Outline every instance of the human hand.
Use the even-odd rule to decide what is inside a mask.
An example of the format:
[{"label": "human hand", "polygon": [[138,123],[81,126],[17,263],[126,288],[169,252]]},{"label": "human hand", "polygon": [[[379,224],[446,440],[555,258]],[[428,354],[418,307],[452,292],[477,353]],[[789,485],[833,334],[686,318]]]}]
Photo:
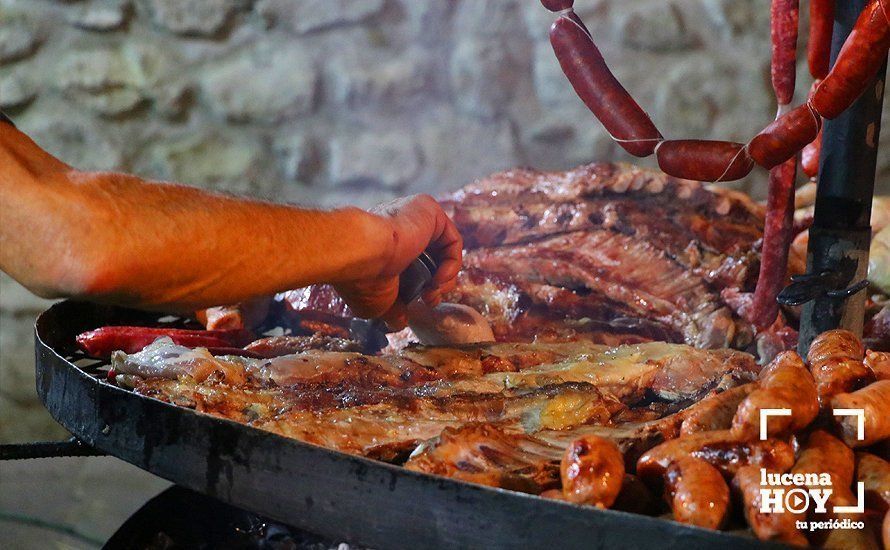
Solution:
[{"label": "human hand", "polygon": [[457,275],[461,267],[463,242],[457,228],[438,203],[428,195],[416,195],[395,200],[377,207],[371,211],[383,222],[382,229],[392,232],[391,246],[380,251],[379,267],[369,268],[367,273],[355,279],[335,284],[336,290],[358,316],[381,318],[393,329],[403,328],[407,322],[405,305],[398,300],[399,276],[423,251],[428,251],[439,267],[421,298],[432,307],[441,302],[441,296],[455,288]]}]

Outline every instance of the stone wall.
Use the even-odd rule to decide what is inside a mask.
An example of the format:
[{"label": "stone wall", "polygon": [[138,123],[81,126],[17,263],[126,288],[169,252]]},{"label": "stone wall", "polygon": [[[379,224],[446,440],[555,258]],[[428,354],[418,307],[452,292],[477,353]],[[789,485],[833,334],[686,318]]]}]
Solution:
[{"label": "stone wall", "polygon": [[[0,0],[0,107],[41,145],[78,168],[127,170],[145,176],[280,200],[323,205],[350,203],[366,206],[404,193],[446,191],[497,170],[518,165],[562,169],[593,160],[632,160],[616,147],[575,96],[558,67],[546,38],[552,16],[535,0]],[[667,136],[746,140],[771,119],[775,110],[768,78],[768,0],[577,0],[577,6],[618,75]],[[0,289],[0,440],[56,435],[52,424],[34,398],[30,325],[36,313],[46,305],[3,276]],[[764,172],[758,170],[746,181],[733,185],[763,196]],[[884,146],[880,174],[885,183],[890,172],[890,147]],[[801,62],[799,94],[804,94],[809,83]]]}]

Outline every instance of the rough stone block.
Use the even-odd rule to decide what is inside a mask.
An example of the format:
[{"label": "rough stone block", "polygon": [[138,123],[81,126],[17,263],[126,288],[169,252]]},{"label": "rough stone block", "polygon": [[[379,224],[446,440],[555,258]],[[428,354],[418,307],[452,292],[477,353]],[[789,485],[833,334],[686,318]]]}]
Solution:
[{"label": "rough stone block", "polygon": [[297,3],[290,0],[260,0],[257,4],[255,9],[272,26],[280,26],[294,32],[305,33],[323,30],[328,28],[359,23],[379,13],[384,7],[384,0],[301,0]]},{"label": "rough stone block", "polygon": [[100,127],[93,126],[79,117],[66,120],[57,115],[33,116],[29,116],[17,121],[41,147],[65,162],[79,169],[88,170],[105,170],[120,169],[123,163],[123,156],[119,144],[113,142]]},{"label": "rough stone block", "polygon": [[178,35],[211,37],[221,33],[237,9],[241,8],[245,5],[243,0],[142,0],[148,7],[156,24]]},{"label": "rough stone block", "polygon": [[329,78],[332,98],[338,103],[354,107],[370,105],[397,105],[406,100],[434,92],[433,66],[425,51],[414,49],[397,57],[372,57],[355,54],[339,56],[331,61],[330,74]]},{"label": "rough stone block", "polygon": [[536,93],[539,100],[544,106],[562,105],[580,102],[571,85],[562,70],[557,60],[549,42],[539,42],[534,45],[533,80]]},{"label": "rough stone block", "polygon": [[435,195],[456,189],[486,175],[521,164],[516,148],[511,124],[506,121],[481,121],[473,117],[455,116],[449,109],[431,109],[414,138],[422,145],[425,162],[425,170],[415,185],[410,188],[410,192],[428,192]]},{"label": "rough stone block", "polygon": [[89,5],[84,6],[72,13],[69,17],[71,24],[82,29],[100,32],[112,31],[122,29],[127,23],[130,13],[131,8],[128,1],[124,1],[111,4]]},{"label": "rough stone block", "polygon": [[357,136],[347,135],[335,139],[331,144],[330,161],[330,177],[332,185],[357,187],[362,186],[373,186],[391,189],[401,187],[417,176],[421,168],[422,162],[417,146],[415,136],[407,132],[367,132]]},{"label": "rough stone block", "polygon": [[506,109],[513,93],[518,84],[520,63],[512,57],[503,40],[466,39],[459,42],[455,48],[451,60],[450,71],[452,88],[458,107],[465,113],[488,118],[495,116]]},{"label": "rough stone block", "polygon": [[203,94],[214,112],[229,120],[238,122],[253,121],[273,122],[283,118],[310,112],[313,107],[318,77],[318,73],[311,59],[300,48],[278,45],[270,46],[243,53],[208,70],[202,81]]},{"label": "rough stone block", "polygon": [[36,97],[37,93],[36,89],[32,81],[17,74],[13,74],[7,77],[0,78],[0,108],[6,109],[10,109],[22,107],[28,104]]},{"label": "rough stone block", "polygon": [[277,161],[282,174],[287,181],[294,182],[306,182],[317,172],[320,161],[318,147],[314,140],[310,137],[300,133],[280,136],[274,141],[274,150]]},{"label": "rough stone block", "polygon": [[0,65],[28,57],[36,50],[39,43],[38,37],[28,21],[20,17],[0,17]]},{"label": "rough stone block", "polygon": [[643,5],[626,14],[621,21],[619,33],[623,44],[632,48],[659,52],[668,50],[681,50],[689,48],[696,44],[697,38],[694,30],[687,27],[680,10],[674,3],[659,3],[650,5]]},{"label": "rough stone block", "polygon": [[209,131],[168,140],[155,144],[139,165],[140,170],[153,176],[186,184],[258,196],[273,196],[280,183],[270,177],[265,168],[268,164],[262,144],[258,138],[242,132]]}]

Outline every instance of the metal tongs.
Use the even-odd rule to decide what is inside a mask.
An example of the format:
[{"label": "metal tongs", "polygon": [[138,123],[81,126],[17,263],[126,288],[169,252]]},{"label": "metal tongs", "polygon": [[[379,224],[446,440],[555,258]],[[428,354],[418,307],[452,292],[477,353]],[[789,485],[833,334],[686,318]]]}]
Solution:
[{"label": "metal tongs", "polygon": [[[400,274],[398,299],[407,305],[419,298],[431,281],[438,268],[437,262],[427,252],[423,252]],[[389,344],[386,335],[388,328],[382,320],[351,319],[349,328],[350,338],[360,343],[366,353],[375,353]]]}]

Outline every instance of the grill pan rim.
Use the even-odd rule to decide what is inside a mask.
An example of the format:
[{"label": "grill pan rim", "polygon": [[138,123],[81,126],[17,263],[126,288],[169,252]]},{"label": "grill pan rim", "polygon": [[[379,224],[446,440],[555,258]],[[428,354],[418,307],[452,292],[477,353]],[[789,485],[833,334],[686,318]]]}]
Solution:
[{"label": "grill pan rim", "polygon": [[[92,376],[70,361],[54,346],[72,346],[75,334],[125,317],[146,315],[132,310],[63,300],[43,312],[35,323],[35,351],[38,395],[50,414],[76,437],[102,451],[187,488],[326,537],[382,548],[421,548],[466,547],[507,548],[521,544],[532,547],[552,547],[558,531],[562,548],[588,547],[595,542],[616,547],[663,548],[674,543],[705,548],[787,548],[736,534],[702,529],[655,517],[614,510],[603,510],[414,471],[380,461],[332,450],[138,394]],[[252,444],[271,451],[259,459],[275,459],[278,472],[254,471],[252,466],[268,466],[267,461],[251,462]],[[200,427],[194,434],[171,433],[166,424],[180,428]],[[392,525],[391,518],[421,521],[421,525]],[[390,508],[369,511],[360,504],[367,500]],[[216,438],[234,438],[233,448],[220,448]],[[274,487],[251,484],[269,477],[279,480]],[[280,494],[287,488],[304,494],[302,499]],[[316,465],[325,470],[314,477],[304,469]],[[302,475],[308,486],[293,483],[293,477]],[[324,495],[332,490],[340,495],[326,502]],[[431,512],[421,518],[411,512]],[[302,460],[280,462],[295,456]]]}]

